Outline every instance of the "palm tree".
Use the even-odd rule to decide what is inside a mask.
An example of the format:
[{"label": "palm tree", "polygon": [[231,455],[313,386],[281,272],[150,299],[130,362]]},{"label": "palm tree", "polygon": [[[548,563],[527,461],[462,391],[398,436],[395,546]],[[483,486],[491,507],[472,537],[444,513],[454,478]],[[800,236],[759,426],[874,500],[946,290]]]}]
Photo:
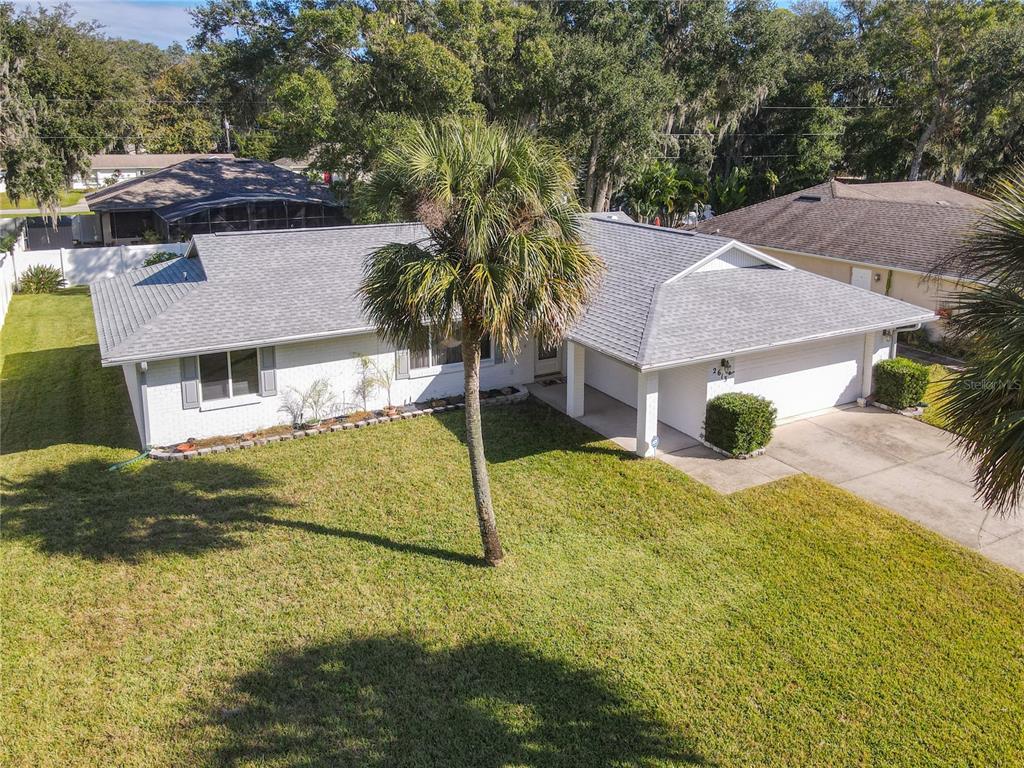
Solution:
[{"label": "palm tree", "polygon": [[380,157],[366,192],[371,205],[383,214],[421,221],[430,236],[419,243],[385,245],[368,257],[361,287],[364,307],[383,338],[397,345],[423,350],[432,338],[460,338],[464,370],[466,439],[485,562],[495,566],[504,559],[491,499],[481,426],[479,388],[481,346],[486,336],[507,355],[515,356],[523,339],[534,335],[542,345],[558,344],[580,315],[597,284],[604,265],[586,249],[579,236],[579,206],[574,195],[574,173],[554,146],[521,131],[474,120],[451,120],[416,126]]},{"label": "palm tree", "polygon": [[991,191],[992,200],[957,256],[961,271],[972,276],[976,287],[957,292],[949,329],[971,353],[965,370],[950,380],[940,408],[965,455],[977,463],[974,478],[978,494],[986,506],[1005,514],[1018,507],[1024,487],[1024,165],[1019,165],[998,178]]}]

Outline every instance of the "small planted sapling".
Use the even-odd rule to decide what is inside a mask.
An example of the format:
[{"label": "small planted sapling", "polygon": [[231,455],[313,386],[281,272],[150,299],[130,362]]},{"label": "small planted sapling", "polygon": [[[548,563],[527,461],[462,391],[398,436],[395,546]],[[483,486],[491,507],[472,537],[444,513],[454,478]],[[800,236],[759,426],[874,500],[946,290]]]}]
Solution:
[{"label": "small planted sapling", "polygon": [[337,405],[338,400],[327,378],[316,378],[304,391],[294,387],[287,387],[279,410],[288,414],[291,418],[292,426],[297,428],[307,423],[307,415],[311,423],[317,423],[330,416]]}]

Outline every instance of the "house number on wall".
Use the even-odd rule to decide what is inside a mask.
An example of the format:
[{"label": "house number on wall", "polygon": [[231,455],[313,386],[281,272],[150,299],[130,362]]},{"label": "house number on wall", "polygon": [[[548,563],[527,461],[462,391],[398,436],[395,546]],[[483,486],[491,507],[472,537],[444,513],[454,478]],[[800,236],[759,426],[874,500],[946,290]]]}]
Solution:
[{"label": "house number on wall", "polygon": [[727,379],[733,376],[735,372],[732,362],[728,359],[724,358],[719,361],[718,365],[712,367],[712,373],[723,380]]}]

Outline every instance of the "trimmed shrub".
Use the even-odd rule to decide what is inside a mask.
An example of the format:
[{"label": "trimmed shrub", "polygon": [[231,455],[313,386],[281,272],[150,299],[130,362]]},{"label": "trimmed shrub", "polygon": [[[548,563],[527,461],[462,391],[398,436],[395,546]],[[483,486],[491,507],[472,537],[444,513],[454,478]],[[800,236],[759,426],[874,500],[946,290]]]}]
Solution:
[{"label": "trimmed shrub", "polygon": [[156,251],[147,257],[143,262],[143,266],[150,266],[166,262],[178,258],[179,254],[169,251]]},{"label": "trimmed shrub", "polygon": [[770,401],[762,397],[744,393],[735,392],[719,395],[708,402],[705,419],[704,439],[709,443],[735,456],[746,455],[766,446],[771,439],[778,411]]},{"label": "trimmed shrub", "polygon": [[35,294],[52,293],[64,286],[65,280],[60,269],[47,265],[33,265],[25,270],[19,277],[17,287],[18,293]]},{"label": "trimmed shrub", "polygon": [[884,360],[876,364],[874,369],[876,401],[900,410],[917,404],[924,397],[929,381],[929,371],[928,367],[906,358],[899,357],[892,359]]}]

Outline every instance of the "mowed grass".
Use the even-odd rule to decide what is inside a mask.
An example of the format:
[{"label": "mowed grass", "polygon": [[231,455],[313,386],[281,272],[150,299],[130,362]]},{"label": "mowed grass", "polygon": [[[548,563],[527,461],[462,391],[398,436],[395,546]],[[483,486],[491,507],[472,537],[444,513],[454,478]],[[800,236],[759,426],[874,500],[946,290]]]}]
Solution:
[{"label": "mowed grass", "polygon": [[98,365],[86,295],[16,298],[4,331],[3,684],[0,736],[3,765],[519,766],[790,765],[1021,765],[1024,756],[1024,578],[827,484],[802,476],[725,498],[659,462],[639,460],[537,403],[485,409],[485,429],[497,516],[509,559],[499,570],[481,567],[460,412],[186,462],[141,462],[118,474],[106,467],[133,454],[124,388]]},{"label": "mowed grass", "polygon": [[[29,197],[19,199],[16,203],[12,201],[6,192],[0,192],[0,210],[11,209],[29,209],[38,208],[38,202],[35,198]],[[69,206],[78,203],[90,190],[65,190],[60,194],[59,201],[59,206]]]},{"label": "mowed grass", "polygon": [[929,368],[929,383],[923,400],[929,405],[920,416],[920,420],[942,429],[948,429],[948,425],[940,409],[950,378],[956,373],[951,369],[939,364],[931,364]]}]

